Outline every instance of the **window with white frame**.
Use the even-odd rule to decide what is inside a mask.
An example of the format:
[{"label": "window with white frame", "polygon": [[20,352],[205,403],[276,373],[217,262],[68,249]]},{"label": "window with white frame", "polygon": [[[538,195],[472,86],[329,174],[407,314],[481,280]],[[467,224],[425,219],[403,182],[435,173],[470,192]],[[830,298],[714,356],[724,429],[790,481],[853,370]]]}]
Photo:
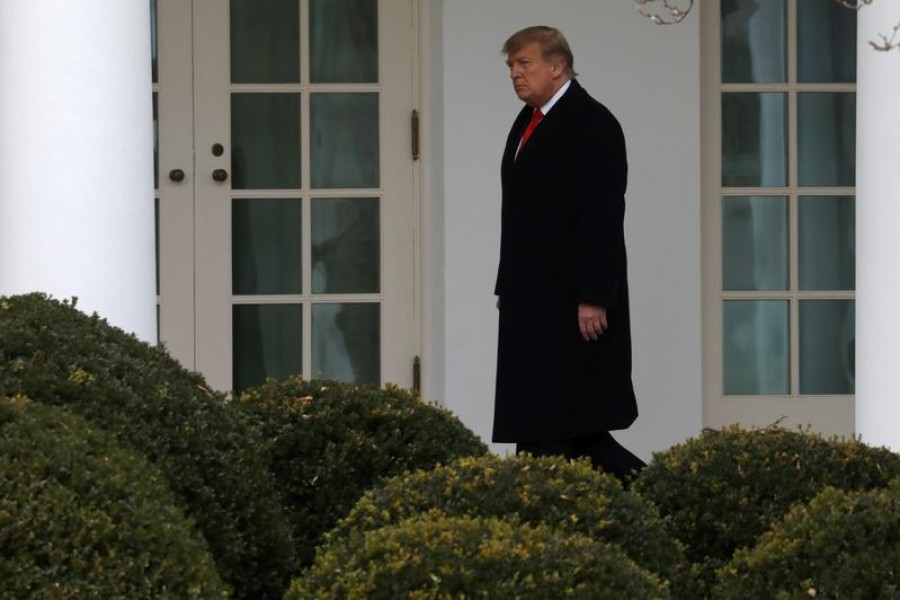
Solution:
[{"label": "window with white frame", "polygon": [[[720,0],[704,20],[715,32],[716,52],[711,52],[711,31],[706,32],[705,84],[704,97],[707,125],[704,170],[704,256],[707,370],[706,413],[712,426],[732,421],[750,423],[783,417],[819,428],[849,432],[854,388],[855,186],[855,139],[856,13],[831,0]],[[817,414],[817,408],[839,412],[832,416]],[[829,398],[816,405],[815,398]]]}]

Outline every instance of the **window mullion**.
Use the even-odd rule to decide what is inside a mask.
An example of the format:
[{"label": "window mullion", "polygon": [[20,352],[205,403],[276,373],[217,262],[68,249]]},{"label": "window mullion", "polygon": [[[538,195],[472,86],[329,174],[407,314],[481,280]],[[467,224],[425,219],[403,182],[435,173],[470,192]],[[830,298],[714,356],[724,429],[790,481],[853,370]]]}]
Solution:
[{"label": "window mullion", "polygon": [[799,240],[798,177],[798,101],[797,97],[798,61],[798,13],[797,0],[788,0],[787,15],[787,51],[788,67],[787,71],[788,117],[787,129],[788,135],[788,165],[789,245],[789,335],[790,395],[795,398],[799,393],[800,366],[799,353],[800,348],[799,301],[797,292],[799,288]]}]

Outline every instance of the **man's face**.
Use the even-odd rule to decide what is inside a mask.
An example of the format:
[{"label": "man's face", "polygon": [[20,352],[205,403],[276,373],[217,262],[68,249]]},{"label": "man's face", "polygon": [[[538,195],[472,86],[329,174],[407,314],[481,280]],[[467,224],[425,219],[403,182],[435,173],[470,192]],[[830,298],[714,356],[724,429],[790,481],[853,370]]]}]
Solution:
[{"label": "man's face", "polygon": [[523,101],[533,107],[538,108],[549,101],[562,83],[563,67],[562,61],[558,60],[551,62],[544,59],[540,47],[537,41],[523,46],[509,53],[507,57],[507,63],[516,94]]}]

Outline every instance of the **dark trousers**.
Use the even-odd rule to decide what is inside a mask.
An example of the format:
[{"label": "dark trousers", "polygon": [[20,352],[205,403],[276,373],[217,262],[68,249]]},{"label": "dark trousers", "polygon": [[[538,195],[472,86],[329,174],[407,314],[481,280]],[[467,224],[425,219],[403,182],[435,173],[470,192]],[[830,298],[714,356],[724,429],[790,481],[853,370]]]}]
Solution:
[{"label": "dark trousers", "polygon": [[561,455],[571,459],[582,457],[589,457],[595,469],[613,474],[626,484],[634,474],[645,466],[643,461],[617,442],[610,433],[604,431],[577,437],[572,439],[534,442],[522,442],[517,444],[516,453],[526,452],[536,456],[546,456]]}]

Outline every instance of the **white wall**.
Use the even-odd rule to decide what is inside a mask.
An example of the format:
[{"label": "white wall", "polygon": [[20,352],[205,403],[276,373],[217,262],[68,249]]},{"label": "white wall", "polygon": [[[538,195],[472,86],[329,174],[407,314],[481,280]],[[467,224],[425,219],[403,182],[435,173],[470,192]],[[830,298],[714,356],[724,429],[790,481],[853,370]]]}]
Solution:
[{"label": "white wall", "polygon": [[[424,199],[433,217],[425,228],[444,226],[434,237],[443,246],[431,255],[444,274],[441,310],[434,318],[443,317],[443,387],[430,390],[431,398],[443,402],[486,440],[490,438],[495,368],[497,316],[492,295],[499,241],[499,161],[509,126],[521,105],[513,94],[500,48],[510,34],[527,25],[544,24],[560,27],[572,46],[580,83],[614,112],[622,123],[627,138],[630,170],[626,223],[632,305],[635,383],[641,415],[633,428],[616,436],[643,458],[699,432],[702,416],[701,379],[700,258],[700,122],[699,13],[677,26],[660,27],[637,15],[630,1],[564,0],[550,2],[535,0],[433,0],[428,5],[431,23],[442,22],[440,35],[429,38],[443,58],[440,73],[426,73],[425,83],[441,141],[438,162],[429,165],[435,184]],[[496,445],[495,450],[506,452],[512,447]]]}]

